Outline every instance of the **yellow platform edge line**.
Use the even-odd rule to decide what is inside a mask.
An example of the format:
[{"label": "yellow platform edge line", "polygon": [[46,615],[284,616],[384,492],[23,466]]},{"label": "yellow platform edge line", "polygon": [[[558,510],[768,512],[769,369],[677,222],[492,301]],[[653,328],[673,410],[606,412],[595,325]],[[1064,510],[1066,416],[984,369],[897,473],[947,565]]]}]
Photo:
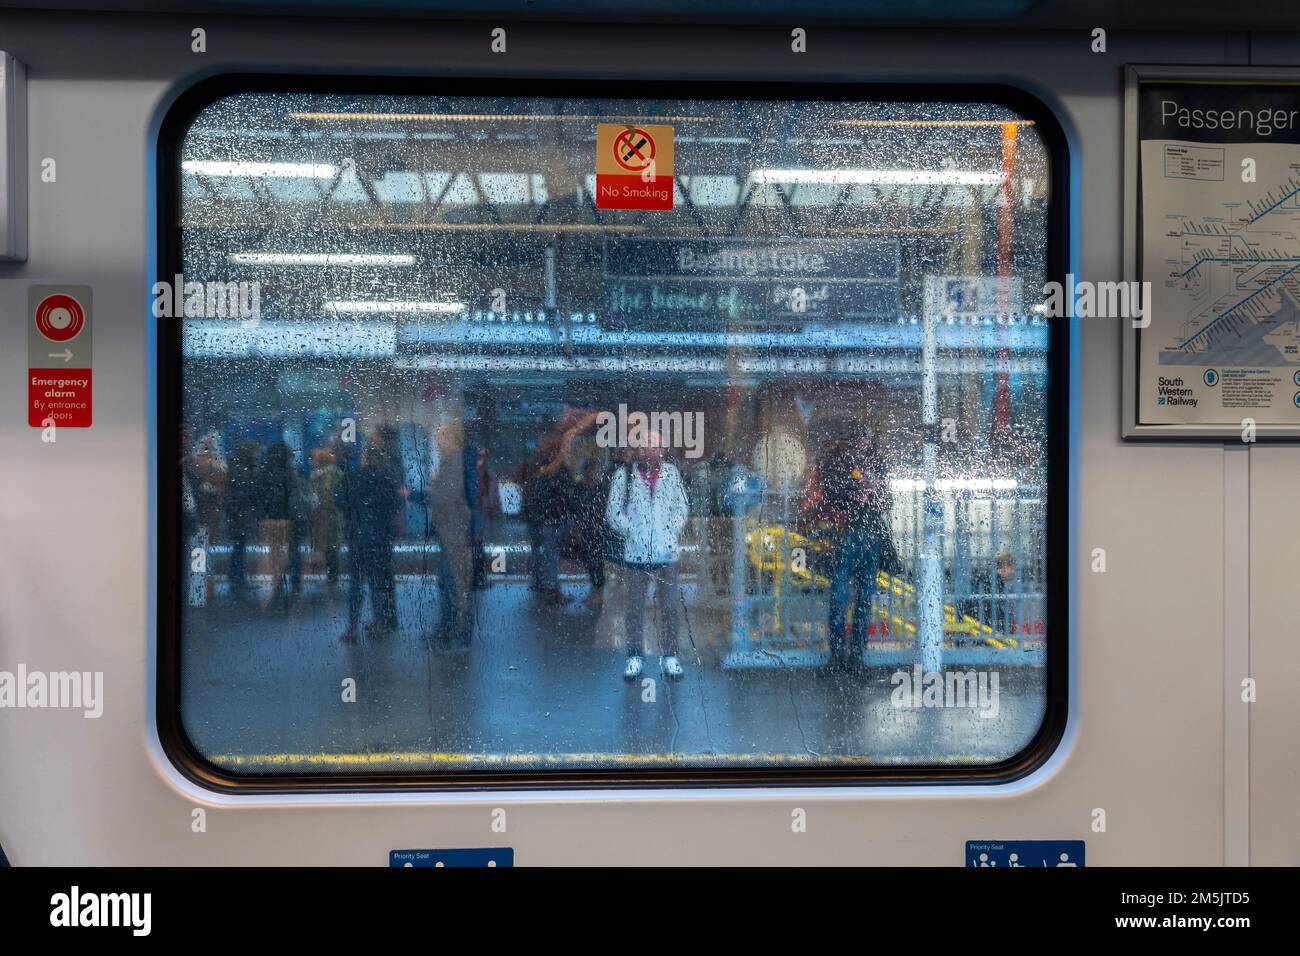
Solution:
[{"label": "yellow platform edge line", "polygon": [[[767,766],[849,765],[909,766],[904,762],[857,755],[832,756],[764,754],[648,754],[628,755],[591,753],[554,755],[517,754],[505,755],[488,755],[406,752],[352,753],[220,754],[207,758],[220,767],[358,767],[399,764],[461,766],[473,769],[489,766],[562,767],[601,765],[616,768],[622,766],[692,766],[744,765],[761,769]],[[987,762],[988,758],[980,758],[973,755],[959,755],[945,759],[941,763],[968,764]]]}]

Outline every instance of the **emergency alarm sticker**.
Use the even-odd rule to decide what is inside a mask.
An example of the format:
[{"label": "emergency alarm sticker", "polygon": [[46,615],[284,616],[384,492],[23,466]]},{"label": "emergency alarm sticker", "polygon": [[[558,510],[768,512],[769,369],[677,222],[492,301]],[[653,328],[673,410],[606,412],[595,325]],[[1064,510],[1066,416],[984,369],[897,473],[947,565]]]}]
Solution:
[{"label": "emergency alarm sticker", "polygon": [[601,209],[626,209],[666,211],[673,209],[674,157],[673,126],[664,125],[610,124],[597,124],[596,149],[596,206]]},{"label": "emergency alarm sticker", "polygon": [[43,428],[51,422],[59,427],[90,427],[92,423],[92,293],[89,285],[52,286],[48,285],[31,285],[28,294],[28,422],[30,427]]}]

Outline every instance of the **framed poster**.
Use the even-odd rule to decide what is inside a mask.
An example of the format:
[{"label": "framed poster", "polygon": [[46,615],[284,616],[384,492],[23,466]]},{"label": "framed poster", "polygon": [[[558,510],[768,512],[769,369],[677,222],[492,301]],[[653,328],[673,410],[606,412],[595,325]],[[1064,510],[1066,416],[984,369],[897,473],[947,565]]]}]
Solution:
[{"label": "framed poster", "polygon": [[1300,68],[1135,66],[1127,68],[1125,98],[1125,280],[1140,282],[1145,306],[1141,317],[1123,322],[1123,437],[1231,441],[1300,438]]}]

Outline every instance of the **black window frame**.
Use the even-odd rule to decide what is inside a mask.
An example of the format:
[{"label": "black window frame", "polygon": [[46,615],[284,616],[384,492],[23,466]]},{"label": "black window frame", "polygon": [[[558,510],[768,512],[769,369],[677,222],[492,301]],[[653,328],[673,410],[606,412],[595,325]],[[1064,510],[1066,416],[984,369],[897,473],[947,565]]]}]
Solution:
[{"label": "black window frame", "polygon": [[[1069,321],[1051,319],[1047,401],[1045,713],[1036,734],[1018,754],[991,764],[824,767],[590,768],[450,772],[242,773],[214,765],[187,736],[181,714],[182,567],[180,513],[181,322],[156,318],[157,487],[156,730],[166,756],[186,779],[211,791],[230,794],[591,790],[704,788],[966,786],[975,794],[987,786],[1008,784],[1032,774],[1049,760],[1064,737],[1069,713],[1070,609],[1069,605],[1070,381]],[[608,80],[560,80],[528,77],[400,76],[362,74],[226,73],[200,81],[177,96],[160,125],[155,158],[157,182],[156,282],[182,272],[181,146],[198,113],[216,101],[235,94],[348,93],[610,99]],[[1064,284],[1069,258],[1070,163],[1067,138],[1057,118],[1043,102],[1017,87],[986,83],[952,84],[865,82],[699,80],[655,82],[652,92],[656,99],[776,100],[984,103],[1002,106],[1031,121],[1048,154],[1052,178],[1048,214],[1047,280]]]}]

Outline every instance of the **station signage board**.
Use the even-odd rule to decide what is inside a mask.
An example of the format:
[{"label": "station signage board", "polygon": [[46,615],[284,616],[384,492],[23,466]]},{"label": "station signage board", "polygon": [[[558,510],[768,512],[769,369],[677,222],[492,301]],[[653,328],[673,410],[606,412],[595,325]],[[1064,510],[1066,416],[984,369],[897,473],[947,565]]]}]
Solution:
[{"label": "station signage board", "polygon": [[604,269],[605,306],[602,324],[617,328],[679,328],[792,327],[806,323],[896,319],[900,313],[900,249],[896,237],[871,237],[846,240],[649,239],[615,238],[606,241]]}]

